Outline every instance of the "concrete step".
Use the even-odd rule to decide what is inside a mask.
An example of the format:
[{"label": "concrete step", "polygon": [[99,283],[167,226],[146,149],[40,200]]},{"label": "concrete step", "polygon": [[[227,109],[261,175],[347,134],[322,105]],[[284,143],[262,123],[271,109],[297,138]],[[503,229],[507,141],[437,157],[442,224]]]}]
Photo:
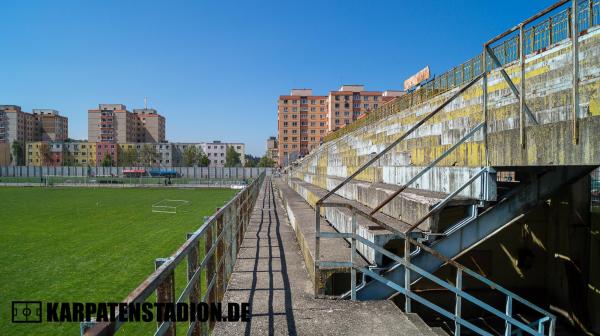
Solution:
[{"label": "concrete step", "polygon": [[440,336],[449,336],[452,334],[450,334],[443,329],[444,328],[438,327],[433,327],[432,330],[435,334],[435,335]]},{"label": "concrete step", "polygon": [[[349,279],[350,269],[341,269],[329,270],[322,268],[318,274],[315,274],[314,262],[316,229],[315,225],[316,215],[315,210],[297,193],[281,180],[276,179],[273,184],[281,198],[290,223],[295,232],[296,236],[311,282],[321,289],[328,295],[338,295],[343,293],[350,289],[350,283]],[[342,239],[320,239],[320,257],[322,261],[350,262],[350,249],[348,244]],[[337,232],[334,228],[328,224],[326,220],[322,217],[321,226],[321,232]],[[367,262],[363,258],[358,258],[358,263],[363,266],[367,266]]]},{"label": "concrete step", "polygon": [[[402,242],[396,235],[371,221],[361,216],[357,216],[357,234],[368,240],[393,252],[402,255],[403,251]],[[334,228],[340,232],[351,232],[351,225],[352,211],[346,208],[338,207],[323,207],[321,213]],[[290,187],[303,199],[308,203],[314,214],[314,208],[317,200],[323,197],[328,191],[324,189],[298,179],[292,179],[288,181]],[[357,243],[357,251],[371,264],[383,265],[386,261],[382,254],[374,250],[361,243]],[[373,215],[376,219],[401,232],[407,231],[410,225],[381,213]],[[332,195],[328,200],[328,202],[348,203],[364,212],[369,213],[371,209],[358,202],[349,200],[337,195]]]},{"label": "concrete step", "polygon": [[[415,223],[428,213],[432,208],[446,197],[447,193],[411,188],[407,188],[379,211],[383,213],[407,223]],[[390,195],[400,189],[398,185],[383,183],[373,183],[357,180],[353,180],[337,191],[337,194],[349,200],[356,201],[370,208],[374,208],[385,200]],[[479,200],[470,197],[458,196],[449,202],[445,209],[439,213],[424,221],[419,227],[422,231],[430,231],[436,233],[443,231],[449,225],[455,223],[458,219],[467,215],[467,206],[474,204]],[[321,176],[305,173],[298,177],[305,182],[312,184],[324,189],[331,190],[342,182],[343,178],[331,176]]]},{"label": "concrete step", "polygon": [[421,318],[420,316],[414,313],[407,313],[409,314],[405,314],[410,321],[417,327],[422,334],[422,335],[433,336],[438,336],[438,334],[431,329]]}]

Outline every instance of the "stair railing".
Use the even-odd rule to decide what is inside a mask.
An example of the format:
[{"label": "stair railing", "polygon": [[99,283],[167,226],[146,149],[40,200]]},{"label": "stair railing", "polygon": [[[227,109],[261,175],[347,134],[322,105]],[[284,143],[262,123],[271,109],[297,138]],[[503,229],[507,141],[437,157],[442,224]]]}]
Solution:
[{"label": "stair railing", "polygon": [[[404,233],[383,223],[379,219],[374,219],[375,223],[404,239],[405,253],[403,258],[368,240],[357,234],[357,216],[359,215],[372,220],[371,215],[347,203],[332,203],[328,206],[349,208],[352,212],[351,232],[321,232],[317,229],[317,237],[328,239],[333,238],[341,238],[350,240],[351,253],[349,262],[320,261],[318,250],[315,256],[315,264],[323,267],[334,268],[350,268],[351,272],[350,295],[351,300],[356,300],[356,281],[357,271],[391,288],[405,296],[405,312],[411,312],[411,299],[443,316],[454,321],[455,335],[460,335],[462,326],[478,334],[493,336],[492,332],[485,330],[462,317],[462,304],[463,300],[475,305],[505,322],[505,335],[510,335],[514,332],[520,332],[532,335],[541,336],[545,335],[554,336],[555,332],[556,317],[552,314],[492,281],[473,271]],[[382,254],[404,267],[404,283],[399,284],[357,263],[357,243],[363,244]],[[411,290],[410,272],[414,272],[421,277],[429,280],[454,294],[455,298],[455,311],[449,311],[421,296],[416,292]],[[423,253],[430,254],[456,269],[455,285],[450,283],[411,263],[411,248],[412,244]],[[462,284],[465,276],[474,279],[505,296],[505,310],[501,311],[464,290]],[[513,315],[513,303],[519,303],[541,316],[533,322],[524,322],[516,319]]]}]

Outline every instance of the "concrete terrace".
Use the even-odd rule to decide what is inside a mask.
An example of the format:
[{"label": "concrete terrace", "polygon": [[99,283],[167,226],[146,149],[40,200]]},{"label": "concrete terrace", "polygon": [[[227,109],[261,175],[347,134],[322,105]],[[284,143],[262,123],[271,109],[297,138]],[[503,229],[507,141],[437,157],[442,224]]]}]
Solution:
[{"label": "concrete terrace", "polygon": [[[298,335],[446,335],[441,329],[431,329],[414,314],[403,314],[390,300],[354,302],[347,300],[314,299],[313,284],[306,269],[300,247],[284,206],[278,192],[293,192],[286,184],[267,178],[263,185],[244,238],[234,270],[229,281],[223,302],[249,302],[251,306],[251,322],[222,322],[216,324],[214,335],[279,335],[283,334]],[[309,226],[314,227],[314,212],[306,211],[310,206],[306,203],[288,203],[287,208],[293,207],[296,217],[296,225]]]}]

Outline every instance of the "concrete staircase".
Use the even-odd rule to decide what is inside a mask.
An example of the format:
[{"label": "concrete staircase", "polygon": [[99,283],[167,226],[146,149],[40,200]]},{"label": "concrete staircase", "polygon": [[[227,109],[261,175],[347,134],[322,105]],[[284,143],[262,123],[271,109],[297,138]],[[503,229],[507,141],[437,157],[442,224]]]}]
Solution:
[{"label": "concrete staircase", "polygon": [[[308,334],[355,334],[361,328],[358,324],[378,325],[380,329],[371,331],[377,334],[429,336],[445,336],[449,334],[440,327],[430,327],[416,314],[405,314],[390,301],[386,300],[354,302],[343,300],[316,299],[319,306],[328,305],[335,313],[325,320],[320,317],[315,317],[320,323]],[[273,184],[288,220],[293,229],[312,284],[325,287],[327,292],[338,295],[348,289],[348,284],[347,270],[338,270],[331,272],[325,269],[321,269],[319,274],[314,274],[315,234],[315,211],[302,197],[281,180],[275,180]],[[321,247],[321,253],[334,260],[344,261],[348,258],[349,250],[348,245],[341,240],[326,240]],[[218,327],[219,334],[229,334],[223,332],[223,328],[229,328],[232,334],[239,330],[227,323]],[[228,289],[239,296],[234,275],[234,280],[230,282]],[[359,260],[360,265],[367,265],[366,260]],[[330,225],[324,232],[334,231]],[[360,312],[364,312],[366,316],[356,317]],[[301,311],[301,305],[295,307],[295,311]],[[348,316],[353,316],[355,321],[348,321]],[[328,320],[329,328],[321,324]],[[330,320],[333,318],[341,319],[339,321]]]}]

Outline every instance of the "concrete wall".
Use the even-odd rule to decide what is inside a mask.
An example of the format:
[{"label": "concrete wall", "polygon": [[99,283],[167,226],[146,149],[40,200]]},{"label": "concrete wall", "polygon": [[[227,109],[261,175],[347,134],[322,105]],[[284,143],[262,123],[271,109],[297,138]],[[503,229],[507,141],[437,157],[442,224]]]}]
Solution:
[{"label": "concrete wall", "polygon": [[[570,41],[566,40],[543,52],[527,56],[526,62],[526,102],[542,125],[536,127],[527,120],[525,132],[526,148],[521,148],[519,141],[519,103],[498,70],[492,71],[488,78],[488,123],[489,159],[492,166],[600,164],[600,146],[594,145],[600,142],[600,58],[600,30],[597,26],[579,38],[580,78],[579,90],[580,96],[579,114],[580,142],[574,146],[571,140],[571,118],[572,58]],[[358,176],[359,180],[384,182],[394,184],[401,183],[419,167],[429,164],[477,124],[483,121],[482,107],[483,93],[481,85],[476,84],[452,102],[437,115],[426,123],[373,166]],[[407,109],[327,143],[305,157],[296,172],[300,178],[302,173],[346,177],[374,155],[382,150],[459,89],[455,88],[430,100]],[[439,163],[439,167],[480,167],[487,164],[482,132],[478,131],[474,136]],[[430,176],[425,176],[416,183],[430,190],[444,192],[450,189],[449,181]],[[520,82],[519,62],[513,62],[505,67],[509,75],[518,87]],[[476,194],[476,190],[467,191],[463,195]],[[468,176],[467,172],[459,181]]]}]

